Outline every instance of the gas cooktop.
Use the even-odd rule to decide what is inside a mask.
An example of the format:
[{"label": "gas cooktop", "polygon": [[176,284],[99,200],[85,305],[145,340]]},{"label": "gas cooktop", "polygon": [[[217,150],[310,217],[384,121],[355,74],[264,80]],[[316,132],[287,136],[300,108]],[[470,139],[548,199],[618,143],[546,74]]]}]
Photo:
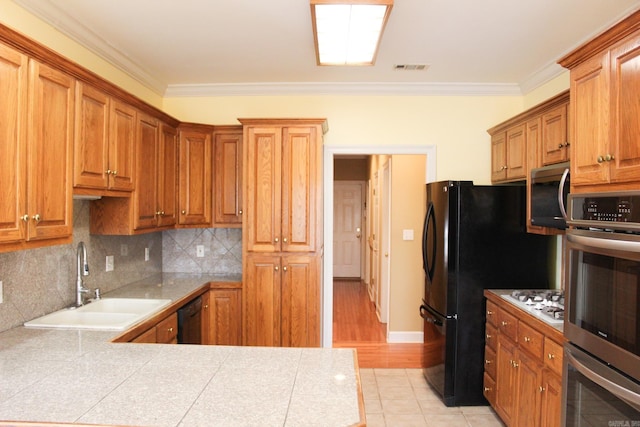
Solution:
[{"label": "gas cooktop", "polygon": [[504,299],[511,300],[515,305],[528,311],[546,321],[553,324],[559,324],[563,323],[564,315],[564,292],[560,290],[554,290],[545,289],[541,290],[515,290],[508,294],[501,295]]}]

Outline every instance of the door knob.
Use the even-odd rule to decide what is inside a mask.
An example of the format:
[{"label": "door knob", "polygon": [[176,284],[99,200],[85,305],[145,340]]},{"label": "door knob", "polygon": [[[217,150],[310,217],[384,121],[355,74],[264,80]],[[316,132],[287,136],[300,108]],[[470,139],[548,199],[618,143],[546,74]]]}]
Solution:
[{"label": "door knob", "polygon": [[361,238],[361,229],[362,228],[358,227],[356,229],[356,236],[358,239]]}]

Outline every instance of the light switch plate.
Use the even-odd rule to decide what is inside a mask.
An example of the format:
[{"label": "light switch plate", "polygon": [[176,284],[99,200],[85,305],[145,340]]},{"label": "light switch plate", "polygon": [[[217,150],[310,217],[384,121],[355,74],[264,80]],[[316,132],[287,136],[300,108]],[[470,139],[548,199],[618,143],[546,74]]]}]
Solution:
[{"label": "light switch plate", "polygon": [[403,240],[407,241],[411,241],[414,240],[414,230],[412,229],[404,229],[403,232]]},{"label": "light switch plate", "polygon": [[145,261],[149,261],[150,259],[150,251],[148,247],[146,247],[145,250],[145,256],[144,254]]},{"label": "light switch plate", "polygon": [[106,257],[106,271],[109,272],[114,270],[114,257],[113,255],[109,255],[107,256]]},{"label": "light switch plate", "polygon": [[204,246],[202,245],[197,245],[196,248],[196,256],[199,257],[204,257]]}]

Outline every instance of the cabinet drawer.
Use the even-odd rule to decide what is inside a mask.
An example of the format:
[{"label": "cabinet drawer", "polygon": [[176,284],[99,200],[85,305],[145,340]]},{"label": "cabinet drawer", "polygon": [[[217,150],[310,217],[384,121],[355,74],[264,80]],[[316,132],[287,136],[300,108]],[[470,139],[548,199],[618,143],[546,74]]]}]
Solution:
[{"label": "cabinet drawer", "polygon": [[486,322],[496,327],[498,326],[498,307],[493,302],[489,301],[487,301],[486,306]]},{"label": "cabinet drawer", "polygon": [[518,342],[518,322],[517,318],[507,313],[503,310],[498,310],[498,328],[501,334],[502,334],[509,338],[514,342]]},{"label": "cabinet drawer", "polygon": [[496,360],[497,360],[495,351],[489,347],[485,345],[485,355],[484,362],[485,372],[495,379],[496,375]]},{"label": "cabinet drawer", "polygon": [[563,350],[562,346],[549,338],[545,338],[544,345],[544,356],[545,366],[546,366],[559,375],[562,375],[563,363]]},{"label": "cabinet drawer", "polygon": [[177,315],[178,314],[174,313],[157,324],[156,329],[156,337],[158,343],[174,343],[177,338]]},{"label": "cabinet drawer", "polygon": [[488,323],[484,326],[486,326],[485,341],[486,346],[490,347],[492,350],[496,351],[497,347],[497,328]]},{"label": "cabinet drawer", "polygon": [[483,393],[485,397],[491,406],[495,408],[496,400],[496,387],[495,380],[491,377],[485,372],[484,375],[484,384]]},{"label": "cabinet drawer", "polygon": [[544,335],[532,328],[527,324],[521,321],[518,326],[518,341],[520,348],[524,350],[539,361],[542,359],[544,347]]}]

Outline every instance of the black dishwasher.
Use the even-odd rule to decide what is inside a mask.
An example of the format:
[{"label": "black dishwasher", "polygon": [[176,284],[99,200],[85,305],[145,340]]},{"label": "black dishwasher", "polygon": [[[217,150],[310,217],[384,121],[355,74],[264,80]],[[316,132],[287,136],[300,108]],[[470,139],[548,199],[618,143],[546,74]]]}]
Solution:
[{"label": "black dishwasher", "polygon": [[201,297],[197,297],[177,311],[178,319],[178,337],[177,335],[178,344],[201,344],[201,321],[202,299]]}]

